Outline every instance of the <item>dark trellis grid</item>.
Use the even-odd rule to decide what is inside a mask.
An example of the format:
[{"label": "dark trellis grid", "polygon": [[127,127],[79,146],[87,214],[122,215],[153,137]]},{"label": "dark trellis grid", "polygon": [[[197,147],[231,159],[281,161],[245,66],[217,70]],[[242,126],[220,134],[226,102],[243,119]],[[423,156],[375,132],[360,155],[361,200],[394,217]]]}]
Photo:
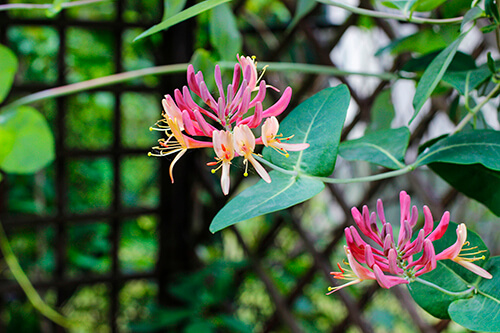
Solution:
[{"label": "dark trellis grid", "polygon": [[[227,200],[214,185],[214,179],[207,171],[200,154],[194,153],[185,156],[176,167],[176,183],[171,185],[168,176],[168,161],[162,161],[159,178],[161,195],[159,206],[152,209],[125,209],[120,202],[120,163],[123,157],[144,154],[146,150],[121,147],[120,126],[121,122],[120,99],[124,91],[152,91],[148,88],[137,86],[120,86],[103,89],[115,95],[115,105],[113,121],[114,137],[112,149],[99,151],[77,151],[66,148],[64,143],[66,98],[57,99],[56,173],[57,215],[49,217],[12,217],[2,212],[2,221],[11,232],[18,226],[55,225],[57,229],[56,273],[52,281],[33,283],[39,289],[57,288],[58,304],[62,304],[77,286],[104,282],[110,285],[110,327],[117,332],[118,292],[125,281],[144,278],[155,279],[158,283],[161,304],[175,305],[176,300],[168,296],[167,289],[175,273],[192,271],[199,264],[194,251],[196,245],[213,239],[207,230],[211,219]],[[317,274],[325,276],[325,286],[331,283],[329,272],[333,270],[329,257],[335,251],[339,251],[344,228],[350,224],[350,207],[340,186],[328,185],[327,189],[345,215],[330,235],[326,236],[327,245],[319,250],[315,245],[315,240],[303,226],[298,211],[291,208],[286,218],[280,215],[274,216],[272,226],[251,249],[237,228],[231,228],[251,264],[249,268],[262,281],[276,309],[263,325],[263,332],[273,332],[281,327],[292,332],[303,332],[293,313],[293,303],[304,293],[304,289]],[[77,157],[107,156],[113,160],[113,202],[111,211],[73,215],[67,214],[67,159]],[[66,261],[67,222],[81,223],[104,219],[111,225],[112,267],[109,275],[69,279],[64,276]],[[121,222],[128,217],[135,217],[151,213],[159,217],[159,250],[157,268],[154,272],[126,275],[119,272],[118,247]],[[346,31],[358,21],[358,15],[350,14],[341,26],[322,25],[313,15],[306,16],[294,30],[273,47],[260,51],[259,58],[265,61],[280,61],[298,38],[306,38],[308,54],[319,64],[335,66],[328,54],[335,48]],[[8,27],[20,25],[48,25],[56,27],[60,41],[57,85],[65,85],[65,37],[67,27],[74,26],[91,29],[98,25],[102,29],[113,30],[116,71],[122,72],[122,33],[125,28],[134,27],[148,28],[152,23],[129,24],[122,21],[124,1],[115,1],[117,12],[114,22],[89,22],[67,19],[63,12],[54,20],[14,19],[2,14],[0,21],[0,35],[4,44]],[[264,260],[280,231],[288,225],[301,239],[300,250],[311,255],[315,263],[295,283],[295,287],[286,295],[282,294],[270,276]],[[164,35],[163,49],[157,52],[157,64],[179,63],[188,61],[192,53],[193,29],[194,20],[169,29]],[[353,324],[363,332],[375,332],[374,327],[363,314],[378,289],[375,283],[367,286],[361,297],[354,299],[348,291],[341,290],[335,294],[347,308],[347,314],[339,324],[331,328],[330,332],[344,332]],[[419,194],[437,215],[452,203],[458,193],[451,191],[440,201],[432,195],[432,186],[417,172],[405,178],[409,185],[408,191]],[[341,82],[347,84],[358,109],[355,118],[345,126],[342,138],[346,138],[355,126],[369,119],[371,108],[377,96],[390,83],[382,80],[370,96],[363,99],[344,77],[337,77]],[[432,326],[423,320],[404,287],[392,291],[412,319],[416,330],[423,332],[439,332],[447,327],[448,321],[441,321]],[[325,76],[304,75],[300,85],[295,88],[290,110],[302,100],[327,84]],[[411,145],[415,146],[427,131],[429,123],[440,108],[439,100],[434,100],[428,113],[419,123],[411,138]],[[394,180],[369,183],[364,196],[355,206],[372,201],[380,191],[391,186]],[[159,97],[184,84],[185,79],[183,75],[165,77],[161,85],[155,91]],[[210,207],[204,207],[194,199],[201,188],[211,194],[214,204]],[[375,19],[377,25],[392,41],[397,35],[385,20]],[[20,290],[13,282],[1,280],[0,295]],[[20,85],[15,87],[14,92],[24,93],[47,88],[43,86]],[[6,197],[9,191],[8,184],[2,183],[2,208],[6,208]],[[241,0],[234,5],[236,15],[243,14],[245,1]],[[193,211],[202,212],[202,226],[195,225]],[[320,29],[329,32],[331,37],[326,41],[319,38]],[[259,37],[259,29],[246,31],[247,36]],[[373,8],[368,0],[360,0],[360,7]],[[404,59],[399,57],[394,60],[393,72]],[[283,36],[284,29],[278,27],[272,31]],[[295,8],[290,0],[284,3],[293,12]],[[233,189],[240,182],[240,178],[233,180]]]}]

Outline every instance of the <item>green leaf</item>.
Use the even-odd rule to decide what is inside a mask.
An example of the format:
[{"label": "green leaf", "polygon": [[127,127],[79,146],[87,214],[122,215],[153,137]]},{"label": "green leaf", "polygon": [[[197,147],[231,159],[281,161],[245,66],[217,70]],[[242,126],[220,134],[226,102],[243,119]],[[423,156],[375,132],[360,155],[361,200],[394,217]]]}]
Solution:
[{"label": "green leaf", "polygon": [[242,41],[242,37],[236,24],[236,20],[232,11],[228,4],[223,4],[211,10],[210,23],[209,21],[210,31],[210,39],[211,43],[215,48],[219,54],[222,60],[234,60],[237,54],[241,52],[243,42]]},{"label": "green leaf", "polygon": [[492,18],[497,26],[500,22],[500,16],[498,8],[495,0],[485,0],[485,11],[486,15]]},{"label": "green leaf", "polygon": [[47,17],[53,17],[57,15],[63,8],[62,9],[62,4],[69,1],[70,0],[54,0],[52,5],[46,12]]},{"label": "green leaf", "polygon": [[297,2],[297,6],[294,17],[293,18],[286,31],[289,32],[294,29],[294,28],[300,21],[303,18],[312,11],[315,7],[317,3],[316,0],[298,0]]},{"label": "green leaf", "polygon": [[4,46],[0,44],[0,103],[4,101],[6,97],[11,88],[17,69],[18,65],[18,61],[15,55],[11,50]]},{"label": "green leaf", "polygon": [[460,132],[442,139],[435,143],[422,153],[420,154],[415,163],[416,167],[435,162],[443,162],[457,164],[481,164],[490,169],[500,171],[500,132],[492,130],[473,130],[475,131]]},{"label": "green leaf", "polygon": [[461,71],[447,71],[441,80],[449,84],[458,91],[461,95],[465,95],[466,87],[467,75],[469,75],[468,83],[469,87],[469,92],[477,88],[484,82],[490,78],[492,74],[488,68],[489,67],[485,64],[476,69]]},{"label": "green leaf", "polygon": [[410,10],[418,0],[388,0],[386,1],[382,1],[381,4],[387,7],[401,10],[405,15],[409,13]]},{"label": "green leaf", "polygon": [[[425,71],[435,58],[439,55],[440,51],[436,51],[416,58],[412,58],[405,63],[401,69],[402,71],[413,72],[421,72]],[[458,51],[455,55],[446,72],[447,73],[451,71],[468,71],[476,69],[477,67],[473,58],[469,55]]]},{"label": "green leaf", "polygon": [[172,26],[197,15],[201,13],[217,6],[223,3],[231,1],[232,0],[207,0],[190,7],[175,15],[164,20],[160,23],[150,28],[135,38],[134,42],[138,40],[151,35],[160,31],[165,30]]},{"label": "green leaf", "polygon": [[436,8],[446,1],[447,0],[417,0],[417,1],[412,7],[412,11],[423,12],[430,11]]},{"label": "green leaf", "polygon": [[452,43],[441,52],[431,63],[424,73],[417,86],[415,95],[413,101],[413,106],[415,111],[410,121],[410,123],[414,120],[425,102],[430,96],[433,91],[436,87],[446,71],[457,51],[459,46],[466,34],[467,33],[463,33]]},{"label": "green leaf", "polygon": [[44,167],[54,159],[54,139],[51,131],[44,117],[38,111],[31,107],[25,106],[21,106],[16,109],[9,111],[0,115],[0,127],[3,133],[9,137],[10,149],[6,155],[4,150],[1,154],[5,154],[0,163],[0,167],[7,173],[33,173]]},{"label": "green leaf", "polygon": [[473,295],[473,297],[456,301],[451,304],[448,311],[452,320],[469,329],[475,331],[500,332],[500,318],[498,314],[500,313],[500,279],[497,278],[500,276],[500,257],[492,257],[483,267],[493,275],[493,279],[483,279],[477,284],[478,293]]},{"label": "green leaf", "polygon": [[464,18],[461,24],[460,30],[463,30],[465,25],[469,22],[474,20],[480,17],[484,14],[484,12],[480,7],[476,6],[467,11],[467,12],[464,16]]},{"label": "green leaf", "polygon": [[179,13],[185,7],[187,0],[164,0],[164,10],[163,19],[161,20],[166,20],[171,17]]},{"label": "green leaf", "polygon": [[213,220],[210,226],[210,231],[214,233],[229,226],[241,221],[272,212],[278,211],[292,206],[296,204],[307,200],[319,193],[324,187],[323,182],[311,178],[288,175],[275,171],[271,171],[270,174],[272,180],[269,184],[261,180],[253,186],[243,191],[225,205],[218,213]]},{"label": "green leaf", "polygon": [[[450,260],[438,261],[436,269],[419,277],[451,292],[461,292],[469,289],[469,285],[478,283],[482,278]],[[448,309],[451,303],[459,299],[471,296],[467,293],[460,295],[451,295],[428,285],[416,281],[409,284],[408,288],[412,297],[422,308],[435,317],[443,319],[450,319]],[[445,249],[454,244],[457,238],[456,232],[457,224],[451,221],[446,232],[440,240],[433,242],[436,254],[440,253]],[[484,250],[485,260],[481,260],[474,262],[479,266],[485,266],[489,257],[489,252],[483,241],[474,231],[467,230],[467,239],[470,243],[469,247],[477,247],[476,251],[480,251]],[[438,222],[436,222],[435,227],[437,226]]]},{"label": "green leaf", "polygon": [[430,169],[451,185],[453,187],[467,196],[480,202],[490,209],[495,215],[500,216],[500,171],[491,170],[480,164],[464,165],[460,165],[449,163],[432,163],[428,165]]},{"label": "green leaf", "polygon": [[392,169],[398,169],[406,167],[403,161],[410,138],[410,130],[406,127],[400,127],[402,128],[385,130],[367,134],[361,138],[341,143],[339,154],[345,159],[351,161],[358,160],[365,161],[386,167]]},{"label": "green leaf", "polygon": [[289,170],[295,170],[307,174],[317,176],[328,176],[333,172],[336,160],[340,138],[350,100],[350,92],[344,84],[338,86],[325,89],[306,100],[293,110],[280,125],[280,131],[285,137],[295,135],[289,143],[309,143],[311,147],[299,152],[291,152],[288,158],[270,148],[266,147],[263,152],[265,158],[274,164]]},{"label": "green leaf", "polygon": [[369,127],[367,128],[367,132],[372,132],[380,130],[390,129],[392,121],[395,115],[394,106],[392,100],[390,88],[381,92],[376,98],[373,104],[370,117],[371,119]]}]

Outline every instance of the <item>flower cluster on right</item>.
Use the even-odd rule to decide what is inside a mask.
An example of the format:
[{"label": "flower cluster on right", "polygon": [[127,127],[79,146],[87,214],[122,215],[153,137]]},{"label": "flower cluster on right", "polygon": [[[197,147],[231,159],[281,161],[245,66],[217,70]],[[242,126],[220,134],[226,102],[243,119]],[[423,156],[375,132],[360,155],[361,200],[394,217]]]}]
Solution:
[{"label": "flower cluster on right", "polygon": [[[484,278],[491,279],[492,275],[482,268],[474,264],[473,261],[486,259],[483,255],[478,256],[482,251],[472,251],[476,248],[464,248],[464,244],[468,246],[466,225],[462,223],[457,228],[457,241],[452,245],[438,254],[435,253],[433,242],[441,238],[446,231],[450,220],[449,212],[444,213],[438,225],[434,230],[434,220],[428,206],[423,206],[424,218],[424,227],[419,230],[416,238],[412,241],[413,231],[418,219],[418,210],[416,206],[411,207],[411,197],[404,190],[400,194],[400,230],[397,239],[394,238],[392,226],[386,220],[382,200],[377,200],[377,214],[374,212],[370,213],[367,206],[363,206],[362,213],[355,206],[351,211],[355,222],[361,232],[379,246],[373,247],[362,239],[356,228],[352,226],[345,229],[347,246],[343,246],[348,260],[343,263],[351,268],[344,268],[338,263],[339,272],[330,272],[335,279],[351,280],[341,286],[329,287],[328,295],[347,286],[355,284],[365,280],[376,280],[382,288],[389,288],[398,284],[407,284],[414,281],[417,277],[436,268],[438,260],[450,259],[478,275]],[[377,224],[377,216],[382,223],[381,230]],[[413,260],[413,256],[423,253],[418,259]]]}]

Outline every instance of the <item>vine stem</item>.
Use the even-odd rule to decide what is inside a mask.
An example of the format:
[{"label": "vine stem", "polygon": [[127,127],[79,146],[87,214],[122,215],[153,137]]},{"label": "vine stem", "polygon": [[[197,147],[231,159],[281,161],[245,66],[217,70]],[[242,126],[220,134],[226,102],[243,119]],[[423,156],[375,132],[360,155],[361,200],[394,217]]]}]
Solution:
[{"label": "vine stem", "polygon": [[498,83],[495,87],[486,97],[483,101],[471,110],[470,111],[461,121],[456,127],[453,132],[454,135],[456,133],[463,129],[464,126],[469,122],[471,118],[477,114],[480,110],[500,89],[500,83]]},{"label": "vine stem", "polygon": [[306,174],[302,174],[294,170],[288,170],[280,167],[274,164],[269,161],[258,155],[253,156],[260,162],[279,172],[293,176],[302,176],[312,178],[326,183],[339,184],[354,183],[375,181],[394,177],[405,174],[414,170],[416,166],[412,165],[405,166],[405,167],[401,169],[378,174],[370,176],[354,178],[343,179],[326,177],[322,177],[314,176]]},{"label": "vine stem", "polygon": [[464,16],[452,18],[446,19],[435,19],[416,17],[409,17],[402,15],[395,14],[377,11],[360,8],[353,6],[348,5],[337,1],[331,0],[315,0],[318,2],[329,5],[341,8],[349,11],[353,13],[367,16],[388,19],[393,19],[401,21],[416,23],[439,24],[454,24],[462,22]]},{"label": "vine stem", "polygon": [[[12,4],[0,5],[0,11],[3,11],[19,9],[48,9],[52,8],[53,4],[37,4],[17,3]],[[109,1],[111,0],[80,0],[82,1],[65,2],[61,4],[61,8],[67,8],[86,5],[102,2]]]},{"label": "vine stem", "polygon": [[63,327],[70,328],[75,326],[75,324],[45,303],[35,289],[22,269],[14,253],[13,252],[1,223],[0,224],[0,249],[4,257],[5,261],[16,281],[17,281],[32,305],[37,310],[43,315],[55,323]]},{"label": "vine stem", "polygon": [[443,288],[435,284],[417,277],[415,281],[423,284],[433,288],[445,294],[456,297],[468,296],[469,295],[476,289],[473,285],[468,289],[464,291],[456,292],[450,291]]}]

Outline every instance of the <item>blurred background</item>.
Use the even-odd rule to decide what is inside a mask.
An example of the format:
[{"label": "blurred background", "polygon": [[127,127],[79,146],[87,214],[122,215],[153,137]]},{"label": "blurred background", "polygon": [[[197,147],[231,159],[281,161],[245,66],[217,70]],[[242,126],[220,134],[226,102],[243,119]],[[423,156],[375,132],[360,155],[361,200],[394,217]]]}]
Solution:
[{"label": "blurred background", "polygon": [[[72,332],[464,332],[461,326],[429,316],[414,303],[404,286],[381,291],[376,283],[367,282],[325,297],[331,279],[329,274],[343,258],[343,229],[352,223],[350,207],[366,204],[375,209],[376,198],[384,198],[389,221],[399,219],[399,191],[405,189],[418,207],[428,204],[436,219],[450,209],[453,221],[466,223],[481,235],[494,255],[500,253],[498,235],[492,232],[496,218],[479,203],[469,200],[426,169],[385,181],[344,185],[330,185],[314,199],[281,212],[255,218],[213,235],[207,230],[212,219],[229,198],[222,195],[218,175],[211,174],[205,163],[213,159],[213,153],[205,151],[188,152],[174,168],[175,184],[171,184],[167,171],[171,159],[146,156],[159,137],[148,129],[161,117],[161,99],[187,83],[184,74],[147,76],[122,83],[31,104],[45,116],[55,137],[56,161],[34,175],[5,174],[0,186],[0,216],[19,262],[44,300],[79,325]],[[235,61],[236,53],[256,56],[258,61],[319,64],[350,71],[377,73],[400,71],[410,60],[446,47],[431,27],[368,18],[308,1],[274,0],[237,0],[133,44],[134,37],[161,20],[164,12],[180,1],[142,0],[112,0],[64,10],[52,18],[43,11],[16,10],[0,12],[0,42],[16,53],[20,65],[7,103],[40,90],[158,65],[193,62],[209,82],[216,61]],[[413,111],[411,105],[415,84],[410,80],[397,81],[357,75],[306,74],[289,70],[273,71],[272,64],[265,74],[265,81],[281,90],[290,85],[294,92],[289,110],[323,88],[345,82],[353,95],[342,138],[356,138],[368,131],[406,125]],[[0,332],[66,332],[35,311],[3,262],[0,262]],[[444,86],[414,121],[408,159],[411,163],[419,143],[449,131],[457,119],[450,90]],[[365,163],[347,162],[339,158],[334,176],[347,179],[380,171]],[[471,35],[463,51],[484,60],[490,44],[480,33]],[[458,0],[445,2],[437,12],[440,18],[460,16],[470,7],[470,1]],[[235,162],[231,182],[233,195],[257,181],[256,175],[243,179],[243,170]],[[403,44],[400,39],[420,30],[428,30],[421,43]],[[499,129],[495,111],[484,123]],[[269,89],[266,101],[270,105],[280,96]],[[360,0],[359,7],[372,8],[379,3]],[[458,28],[441,27],[453,36]]]}]

